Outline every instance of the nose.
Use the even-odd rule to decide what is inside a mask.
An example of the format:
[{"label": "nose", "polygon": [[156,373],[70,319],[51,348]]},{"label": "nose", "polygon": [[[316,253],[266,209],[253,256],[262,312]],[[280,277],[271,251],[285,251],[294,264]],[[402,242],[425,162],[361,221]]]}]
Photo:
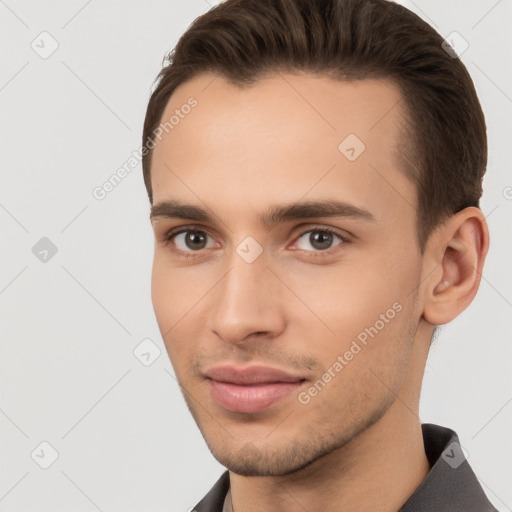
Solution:
[{"label": "nose", "polygon": [[246,263],[235,251],[230,261],[230,267],[227,273],[215,288],[211,295],[212,305],[209,309],[209,329],[224,341],[235,344],[241,343],[257,335],[266,339],[276,337],[284,328],[286,321],[281,299],[283,290],[282,285],[271,270],[267,266],[266,260],[261,256],[251,263]]}]

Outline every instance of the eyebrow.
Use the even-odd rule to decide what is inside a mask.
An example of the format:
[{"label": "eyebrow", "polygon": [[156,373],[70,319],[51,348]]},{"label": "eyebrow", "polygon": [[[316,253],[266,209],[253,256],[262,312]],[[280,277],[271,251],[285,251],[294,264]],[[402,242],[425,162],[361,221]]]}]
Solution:
[{"label": "eyebrow", "polygon": [[[319,217],[338,217],[353,218],[375,222],[375,217],[367,210],[341,201],[325,199],[321,201],[309,201],[272,205],[261,217],[261,222],[265,225],[270,226],[292,220]],[[151,206],[150,218],[151,222],[161,218],[169,219],[176,218],[215,223],[216,217],[210,210],[191,204],[186,204],[176,200],[166,200]]]}]

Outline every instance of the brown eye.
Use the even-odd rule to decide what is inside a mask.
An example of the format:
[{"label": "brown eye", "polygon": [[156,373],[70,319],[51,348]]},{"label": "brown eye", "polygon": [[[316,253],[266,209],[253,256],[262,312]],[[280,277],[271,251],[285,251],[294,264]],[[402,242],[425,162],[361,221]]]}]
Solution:
[{"label": "brown eye", "polygon": [[198,251],[211,247],[213,243],[208,244],[209,235],[203,231],[199,230],[185,230],[178,233],[172,234],[169,238],[177,247],[181,252]]},{"label": "brown eye", "polygon": [[297,248],[308,251],[324,251],[330,249],[336,241],[336,239],[340,241],[336,245],[338,245],[344,241],[343,237],[342,237],[331,230],[323,228],[324,229],[316,229],[310,230],[302,234],[297,241]]}]

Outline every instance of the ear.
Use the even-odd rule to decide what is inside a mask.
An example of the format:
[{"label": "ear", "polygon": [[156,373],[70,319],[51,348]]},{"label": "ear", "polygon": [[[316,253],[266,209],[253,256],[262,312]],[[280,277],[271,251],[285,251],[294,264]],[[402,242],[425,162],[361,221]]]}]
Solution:
[{"label": "ear", "polygon": [[489,245],[489,232],[485,218],[481,210],[475,207],[468,207],[452,216],[440,226],[429,240],[425,249],[423,275],[430,273],[424,284],[423,290],[424,304],[423,318],[432,325],[440,325],[448,323],[460,314],[472,301],[478,290],[484,263]]}]

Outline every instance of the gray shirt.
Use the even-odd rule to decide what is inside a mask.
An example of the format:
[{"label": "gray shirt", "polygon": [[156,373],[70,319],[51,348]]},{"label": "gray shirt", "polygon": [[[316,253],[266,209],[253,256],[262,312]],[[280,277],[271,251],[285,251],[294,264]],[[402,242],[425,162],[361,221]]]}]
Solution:
[{"label": "gray shirt", "polygon": [[[458,436],[453,430],[435,424],[423,423],[422,429],[425,451],[431,469],[427,476],[413,494],[398,512],[498,512],[488,499],[463,453],[460,446]],[[194,508],[194,512],[224,512],[228,510],[229,472],[225,471],[207,494]]]}]

